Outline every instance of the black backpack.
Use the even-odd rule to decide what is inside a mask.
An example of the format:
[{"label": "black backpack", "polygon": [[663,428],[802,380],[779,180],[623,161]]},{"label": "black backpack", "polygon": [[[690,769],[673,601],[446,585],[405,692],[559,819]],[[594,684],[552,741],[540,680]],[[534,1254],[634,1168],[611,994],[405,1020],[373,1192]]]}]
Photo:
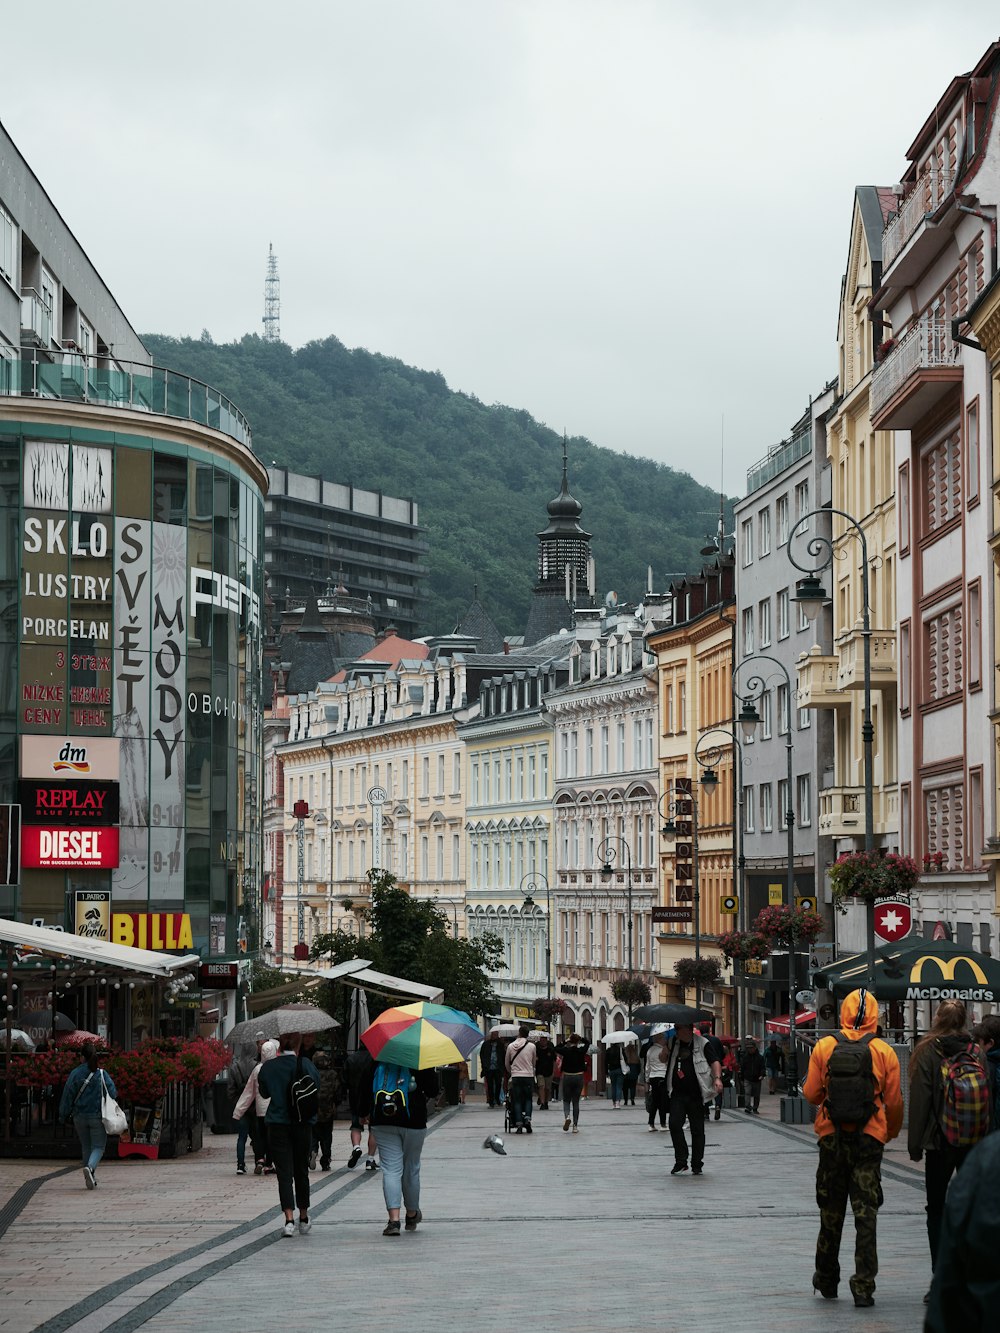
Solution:
[{"label": "black backpack", "polygon": [[828,1058],[825,1107],[831,1121],[838,1129],[849,1124],[860,1131],[876,1111],[876,1083],[870,1047],[874,1034],[867,1034],[855,1042],[838,1031],[833,1035],[837,1044]]},{"label": "black backpack", "polygon": [[301,1053],[296,1060],[295,1078],[289,1084],[289,1111],[292,1120],[301,1123],[309,1123],[318,1114],[319,1100],[319,1089],[312,1076],[303,1070]]}]

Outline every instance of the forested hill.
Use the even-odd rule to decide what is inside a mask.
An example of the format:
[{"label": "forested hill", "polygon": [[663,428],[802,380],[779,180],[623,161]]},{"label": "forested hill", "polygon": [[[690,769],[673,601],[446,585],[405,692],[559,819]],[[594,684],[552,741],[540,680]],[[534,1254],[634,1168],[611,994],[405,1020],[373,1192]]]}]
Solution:
[{"label": "forested hill", "polygon": [[[562,437],[523,411],[450,390],[440,373],[418,370],[394,359],[361,349],[349,350],[333,336],[296,350],[249,335],[233,344],[143,334],[156,363],[187,373],[226,394],[250,419],[256,452],[263,462],[416,500],[429,543],[430,579],[427,632],[450,632],[466,609],[478,584],[480,599],[503,633],[523,633],[535,574],[538,531],[547,523],[546,505],[560,490]],[[717,531],[718,495],[686,474],[573,437],[568,447],[570,490],[583,506],[582,526],[592,534],[598,594],[614,589],[622,600],[637,600],[645,589],[647,564],[654,569],[654,586],[661,589],[670,573],[698,569],[705,534]],[[706,473],[714,469],[714,460],[704,459]]]}]

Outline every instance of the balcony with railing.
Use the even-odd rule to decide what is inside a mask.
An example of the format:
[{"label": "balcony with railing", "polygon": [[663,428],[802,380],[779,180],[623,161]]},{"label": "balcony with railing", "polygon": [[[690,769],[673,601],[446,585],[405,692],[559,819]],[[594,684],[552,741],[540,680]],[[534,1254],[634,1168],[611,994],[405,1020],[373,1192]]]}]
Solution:
[{"label": "balcony with railing", "polygon": [[[896,631],[873,630],[870,635],[870,665],[871,687],[875,689],[894,689],[897,685]],[[864,634],[858,626],[837,638],[839,661],[837,676],[839,688],[843,690],[862,690],[864,686]]]},{"label": "balcony with railing", "polygon": [[747,474],[747,494],[753,493],[793,464],[809,454],[812,447],[812,431],[810,427],[790,439],[772,447],[766,457],[749,468]]},{"label": "balcony with railing", "polygon": [[[0,359],[0,396],[25,397],[59,400],[154,414],[191,422],[222,432],[248,448],[253,447],[250,426],[242,412],[216,390],[184,374],[141,363],[120,362],[64,351],[49,359],[24,346],[20,358]],[[38,325],[37,339],[43,340],[45,306],[39,310],[40,298],[29,291],[22,295],[22,322],[29,317]]]},{"label": "balcony with railing", "polygon": [[52,312],[51,305],[45,301],[39,292],[32,288],[24,288],[21,293],[21,339],[24,344],[35,344],[46,348],[50,345],[52,333]]},{"label": "balcony with railing", "polygon": [[919,423],[962,378],[963,371],[945,319],[925,315],[912,325],[889,354],[875,369],[872,377],[870,399],[872,424],[876,429],[909,430]]},{"label": "balcony with railing", "polygon": [[[819,831],[821,835],[836,837],[863,836],[865,831],[864,787],[833,787],[820,790],[818,800]],[[898,786],[876,786],[873,791],[873,816],[874,834],[881,836],[898,833]]]},{"label": "balcony with railing", "polygon": [[823,655],[819,647],[815,644],[809,653],[801,654],[796,664],[797,677],[796,706],[800,709],[808,708],[845,707],[850,706],[850,698],[842,690],[838,680],[840,658],[835,655]]},{"label": "balcony with railing", "polygon": [[882,243],[883,282],[887,281],[891,269],[891,285],[898,286],[908,283],[926,264],[928,258],[942,243],[934,234],[936,228],[927,220],[954,191],[955,171],[944,168],[934,168],[922,173],[909,193],[901,201],[897,212],[888,222],[883,230]]}]

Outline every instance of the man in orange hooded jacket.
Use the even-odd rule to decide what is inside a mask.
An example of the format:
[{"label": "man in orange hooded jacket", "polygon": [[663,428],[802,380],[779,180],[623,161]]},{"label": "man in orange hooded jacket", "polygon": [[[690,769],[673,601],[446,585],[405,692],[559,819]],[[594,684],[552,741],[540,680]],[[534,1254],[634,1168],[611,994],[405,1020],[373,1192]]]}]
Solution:
[{"label": "man in orange hooded jacket", "polygon": [[813,1050],[803,1091],[807,1100],[818,1107],[815,1123],[819,1152],[816,1187],[821,1223],[817,1246],[813,1288],[826,1298],[836,1298],[840,1274],[839,1251],[848,1198],[854,1213],[856,1232],[855,1274],[849,1281],[856,1306],[872,1306],[878,1268],[876,1242],[877,1211],[882,1201],[881,1166],[884,1144],[899,1134],[904,1116],[898,1059],[893,1049],[875,1035],[878,1021],[878,1002],[872,993],[864,989],[851,992],[841,1004],[841,1032],[848,1041],[858,1041],[869,1035],[876,1110],[864,1124],[836,1126],[826,1107],[829,1058],[839,1043],[836,1036],[821,1038]]}]

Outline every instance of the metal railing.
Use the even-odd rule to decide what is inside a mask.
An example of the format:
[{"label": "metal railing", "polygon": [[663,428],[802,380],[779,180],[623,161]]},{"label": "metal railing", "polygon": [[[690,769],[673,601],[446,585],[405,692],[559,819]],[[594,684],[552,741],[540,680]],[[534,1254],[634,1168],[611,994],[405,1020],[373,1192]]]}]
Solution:
[{"label": "metal railing", "polygon": [[888,222],[883,230],[882,243],[883,272],[887,271],[927,215],[935,211],[954,188],[955,174],[951,169],[934,168],[921,175],[908,195],[901,201],[898,211]]},{"label": "metal railing", "polygon": [[73,352],[30,351],[26,347],[19,358],[0,360],[0,396],[25,396],[99,405],[155,414],[190,421],[224,433],[245,446],[252,449],[252,433],[246,417],[228,398],[201,382],[179,372],[141,363],[121,362]]},{"label": "metal railing", "polygon": [[21,332],[33,334],[42,343],[47,346],[51,340],[52,322],[52,306],[46,302],[38,291],[33,288],[24,288],[21,292]]},{"label": "metal railing", "polygon": [[789,440],[773,447],[766,457],[747,470],[747,494],[754,492],[793,464],[809,454],[812,447],[812,431],[811,427]]},{"label": "metal railing", "polygon": [[873,417],[886,405],[909,378],[918,371],[951,365],[953,349],[947,323],[944,319],[926,316],[918,320],[902,337],[899,343],[875,369],[872,377],[870,395],[871,412]]}]

